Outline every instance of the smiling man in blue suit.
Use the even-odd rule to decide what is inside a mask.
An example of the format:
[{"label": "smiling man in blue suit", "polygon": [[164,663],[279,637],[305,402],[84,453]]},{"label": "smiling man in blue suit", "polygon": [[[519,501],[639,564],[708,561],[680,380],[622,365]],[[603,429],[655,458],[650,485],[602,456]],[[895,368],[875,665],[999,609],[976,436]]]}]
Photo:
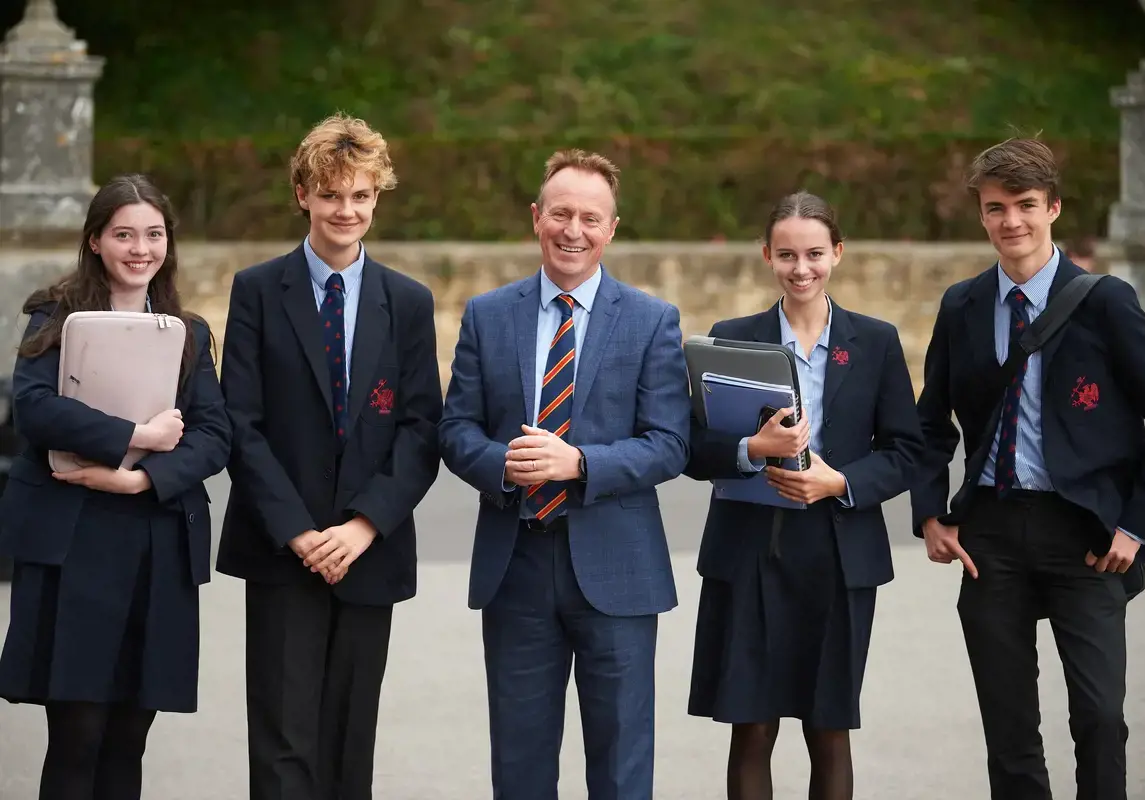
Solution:
[{"label": "smiling man in blue suit", "polygon": [[470,300],[465,310],[439,432],[445,465],[481,493],[468,596],[471,608],[481,609],[489,702],[493,793],[500,800],[556,800],[567,684],[574,665],[582,719],[589,800],[652,800],[653,790],[654,720],[654,663],[658,614],[676,607],[677,597],[655,486],[680,474],[687,460],[689,398],[677,308],[615,281],[600,264],[602,252],[615,234],[619,170],[605,157],[572,149],[549,158],[532,218],[544,261],[539,273]]}]

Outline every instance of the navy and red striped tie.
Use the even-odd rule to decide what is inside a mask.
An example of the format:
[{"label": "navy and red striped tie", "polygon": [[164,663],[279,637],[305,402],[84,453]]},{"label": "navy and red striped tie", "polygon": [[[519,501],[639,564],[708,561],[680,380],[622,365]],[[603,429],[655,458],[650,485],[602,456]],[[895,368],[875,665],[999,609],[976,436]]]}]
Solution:
[{"label": "navy and red striped tie", "polygon": [[[1017,484],[1016,471],[1016,450],[1020,402],[1023,380],[1027,370],[1028,355],[1021,363],[1005,393],[1000,421],[999,441],[995,466],[995,488],[1003,496]],[[1019,287],[1015,286],[1005,298],[1011,312],[1010,349],[1020,347],[1019,340],[1029,322],[1026,306],[1029,300]]]},{"label": "navy and red striped tie", "polygon": [[[576,301],[569,295],[561,294],[556,299],[556,305],[561,315],[561,323],[549,347],[545,373],[540,390],[540,403],[536,426],[552,432],[562,438],[567,436],[571,422],[571,412],[574,389],[575,349],[575,334],[572,313]],[[543,525],[560,516],[560,511],[567,499],[567,488],[571,481],[546,481],[529,487],[525,505]]]}]

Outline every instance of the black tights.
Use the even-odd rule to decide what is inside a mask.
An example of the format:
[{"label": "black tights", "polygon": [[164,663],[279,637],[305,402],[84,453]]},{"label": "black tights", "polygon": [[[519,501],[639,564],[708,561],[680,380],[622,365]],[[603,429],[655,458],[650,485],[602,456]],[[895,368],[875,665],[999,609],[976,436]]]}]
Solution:
[{"label": "black tights", "polygon": [[54,702],[47,705],[48,745],[40,785],[39,800],[139,800],[141,794],[142,760],[149,730],[156,712],[122,705],[111,705],[81,702]]},{"label": "black tights", "polygon": [[[774,723],[733,725],[727,772],[727,788],[728,800],[773,800],[771,766],[772,753],[779,731],[779,722]],[[808,796],[809,800],[851,800],[853,793],[853,775],[850,748],[849,731],[814,729],[804,723],[803,730],[811,762],[811,775]]]}]

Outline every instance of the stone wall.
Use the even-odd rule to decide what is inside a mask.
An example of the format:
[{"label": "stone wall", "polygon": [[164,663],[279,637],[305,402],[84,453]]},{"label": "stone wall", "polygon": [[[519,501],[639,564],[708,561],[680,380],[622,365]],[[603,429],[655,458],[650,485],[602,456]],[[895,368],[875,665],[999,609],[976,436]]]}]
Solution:
[{"label": "stone wall", "polygon": [[[985,244],[938,244],[850,242],[831,282],[831,293],[843,307],[888,320],[899,329],[916,387],[920,389],[922,364],[938,302],[945,287],[986,268],[993,260],[993,251]],[[705,334],[717,319],[753,313],[770,305],[777,297],[775,282],[756,245],[748,243],[616,243],[606,251],[606,266],[614,276],[679,306],[684,334]],[[444,386],[447,382],[460,319],[467,298],[531,273],[539,264],[536,244],[398,243],[369,243],[369,255],[427,284],[435,295],[439,358]],[[208,318],[221,344],[223,337],[231,277],[235,271],[292,249],[292,243],[262,242],[257,243],[183,244],[180,249],[180,266],[187,306]],[[22,322],[17,316],[21,302],[35,286],[46,283],[74,263],[75,253],[68,250],[10,250],[0,251],[0,375],[9,373]],[[1104,265],[1117,254],[1106,249],[1100,253]]]}]

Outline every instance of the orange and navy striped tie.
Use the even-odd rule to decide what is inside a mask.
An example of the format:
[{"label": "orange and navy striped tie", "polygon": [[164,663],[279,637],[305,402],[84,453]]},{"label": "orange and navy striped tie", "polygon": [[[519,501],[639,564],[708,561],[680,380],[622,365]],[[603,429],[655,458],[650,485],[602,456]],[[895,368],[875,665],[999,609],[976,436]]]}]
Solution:
[{"label": "orange and navy striped tie", "polygon": [[[572,402],[574,388],[575,334],[572,314],[575,301],[570,295],[561,294],[554,300],[561,315],[561,323],[550,345],[545,373],[540,390],[540,403],[536,425],[566,439],[570,427]],[[529,487],[526,500],[527,507],[543,525],[557,518],[567,498],[568,481],[546,481]]]}]

